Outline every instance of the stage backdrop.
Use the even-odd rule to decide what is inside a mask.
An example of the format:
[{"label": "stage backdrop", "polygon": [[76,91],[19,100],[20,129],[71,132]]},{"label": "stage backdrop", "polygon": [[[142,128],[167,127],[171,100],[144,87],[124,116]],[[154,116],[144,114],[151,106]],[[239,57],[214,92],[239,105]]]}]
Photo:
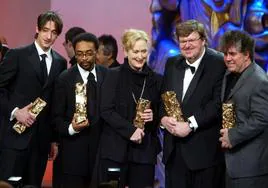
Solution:
[{"label": "stage backdrop", "polygon": [[121,63],[123,59],[123,55],[120,38],[124,30],[130,28],[135,28],[144,30],[150,34],[152,26],[151,15],[149,10],[151,1],[149,0],[74,0],[23,0],[25,1],[17,0],[1,0],[0,7],[1,7],[0,16],[0,35],[4,35],[8,41],[10,47],[12,48],[27,44],[32,42],[34,34],[37,16],[41,12],[51,9],[59,12],[63,19],[64,25],[63,32],[55,43],[55,49],[67,58],[67,56],[62,45],[64,41],[64,34],[71,26],[80,26],[93,33],[98,36],[104,33],[115,35],[119,45],[119,55],[118,59]]}]

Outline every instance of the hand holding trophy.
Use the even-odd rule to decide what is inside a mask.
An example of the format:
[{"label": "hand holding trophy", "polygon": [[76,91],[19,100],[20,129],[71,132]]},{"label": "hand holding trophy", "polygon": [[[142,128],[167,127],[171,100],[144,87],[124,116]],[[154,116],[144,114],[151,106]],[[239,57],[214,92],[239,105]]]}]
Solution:
[{"label": "hand holding trophy", "polygon": [[75,104],[75,113],[72,121],[72,125],[75,131],[80,131],[86,127],[90,126],[87,118],[87,95],[86,84],[78,83],[76,83],[75,94],[76,103]]},{"label": "hand holding trophy", "polygon": [[139,128],[144,129],[145,122],[142,118],[142,112],[143,114],[145,110],[150,108],[151,102],[148,100],[141,98],[137,101],[136,110],[136,115],[134,119],[134,122],[133,123],[135,127]]},{"label": "hand holding trophy", "polygon": [[173,117],[179,122],[183,122],[185,121],[183,117],[183,115],[180,104],[177,99],[176,97],[176,93],[173,91],[167,91],[161,95],[162,101],[163,99],[164,107],[166,112],[169,117]]},{"label": "hand holding trophy", "polygon": [[235,121],[236,117],[235,113],[234,104],[232,103],[223,103],[222,106],[222,126],[223,128],[227,128],[229,129],[235,127],[235,123],[236,123]]},{"label": "hand holding trophy", "polygon": [[[36,118],[46,105],[47,103],[43,100],[41,98],[37,98],[32,104],[31,108],[29,109],[29,113]],[[18,121],[17,121],[15,125],[14,124],[13,128],[17,133],[21,134],[26,130],[27,126],[22,123]]]}]

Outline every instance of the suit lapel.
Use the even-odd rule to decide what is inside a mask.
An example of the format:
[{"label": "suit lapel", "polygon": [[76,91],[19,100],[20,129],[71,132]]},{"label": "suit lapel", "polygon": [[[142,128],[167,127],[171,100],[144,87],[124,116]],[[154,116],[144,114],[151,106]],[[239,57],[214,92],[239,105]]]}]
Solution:
[{"label": "suit lapel", "polygon": [[183,59],[184,60],[180,60],[176,66],[176,68],[171,71],[174,71],[174,73],[170,75],[173,75],[171,86],[174,86],[175,93],[177,94],[177,98],[180,103],[181,103],[182,99],[183,83],[184,78],[185,70],[183,66],[181,66],[182,62],[182,61],[186,61]]},{"label": "suit lapel", "polygon": [[103,81],[104,77],[104,76],[99,66],[97,65],[95,65],[96,67],[97,82],[97,85],[100,86]]},{"label": "suit lapel", "polygon": [[227,71],[226,72],[223,79],[221,91],[221,102],[224,102],[225,93],[226,87],[227,78],[230,73],[231,72]]},{"label": "suit lapel", "polygon": [[207,58],[206,52],[204,56],[205,57],[203,57],[197,70],[196,71],[196,72],[185,94],[183,101],[184,104],[186,104],[189,99],[194,92],[195,89],[199,81],[200,80],[204,70],[205,62],[206,61],[208,61]]},{"label": "suit lapel", "polygon": [[37,50],[34,44],[32,44],[29,48],[30,53],[28,54],[30,54],[28,58],[32,65],[34,70],[36,73],[37,78],[41,84],[41,73],[42,75],[40,64],[40,58],[39,58]]},{"label": "suit lapel", "polygon": [[45,84],[44,83],[44,88],[50,85],[50,83],[52,83],[57,73],[58,61],[58,57],[56,53],[52,50],[51,49],[52,61],[50,71],[49,70],[48,78]]},{"label": "suit lapel", "polygon": [[245,83],[246,85],[246,79],[250,78],[249,77],[255,69],[255,63],[251,63],[250,65],[242,74],[228,96],[227,100],[229,100]]}]

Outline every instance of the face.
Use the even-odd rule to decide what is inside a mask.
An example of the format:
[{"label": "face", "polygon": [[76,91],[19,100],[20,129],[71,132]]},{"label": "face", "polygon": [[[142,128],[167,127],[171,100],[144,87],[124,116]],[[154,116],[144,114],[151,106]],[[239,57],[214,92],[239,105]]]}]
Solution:
[{"label": "face", "polygon": [[199,32],[192,32],[189,36],[185,37],[179,37],[179,45],[181,50],[181,54],[191,63],[192,63],[198,59],[202,54],[204,50],[205,46],[205,41],[201,39],[199,34],[197,33]]},{"label": "face", "polygon": [[67,54],[70,59],[75,55],[73,47],[71,42],[69,41],[65,42],[67,41],[64,41],[63,45]]},{"label": "face", "polygon": [[132,49],[131,49],[127,51],[125,49],[125,55],[127,56],[129,64],[132,69],[137,71],[141,71],[143,67],[147,60],[148,54],[148,45],[146,41],[144,40],[140,40],[136,41]]},{"label": "face", "polygon": [[55,22],[51,21],[48,21],[41,30],[38,30],[38,27],[36,27],[36,33],[38,33],[38,35],[36,39],[36,41],[44,51],[50,50],[49,49],[54,43],[58,36],[56,29]]},{"label": "face", "polygon": [[96,59],[96,50],[95,46],[93,42],[83,41],[81,41],[77,43],[75,47],[75,56],[78,64],[85,70],[91,71],[94,66]]},{"label": "face", "polygon": [[105,66],[109,60],[109,57],[111,56],[104,55],[104,45],[100,44],[99,49],[98,47],[97,57],[96,55],[97,61],[96,60],[97,64],[100,64]]},{"label": "face", "polygon": [[240,73],[244,71],[248,66],[250,63],[249,53],[244,54],[244,53],[239,52],[236,47],[232,46],[231,47],[227,49],[227,50],[224,54],[224,61],[227,68],[230,72],[236,73]]}]

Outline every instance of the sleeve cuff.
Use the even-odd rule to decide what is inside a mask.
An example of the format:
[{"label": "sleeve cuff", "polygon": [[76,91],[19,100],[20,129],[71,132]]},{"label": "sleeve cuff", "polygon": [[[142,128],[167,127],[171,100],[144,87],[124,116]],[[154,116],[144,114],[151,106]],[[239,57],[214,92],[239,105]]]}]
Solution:
[{"label": "sleeve cuff", "polygon": [[73,135],[78,133],[80,132],[75,131],[72,126],[72,124],[70,124],[68,128],[69,135]]},{"label": "sleeve cuff", "polygon": [[17,106],[16,109],[15,107],[11,113],[10,120],[11,121],[13,121],[15,118],[15,111],[19,109]]},{"label": "sleeve cuff", "polygon": [[198,127],[198,125],[194,116],[192,116],[188,118],[189,122],[189,123],[190,128],[194,128],[193,129],[195,132]]}]

